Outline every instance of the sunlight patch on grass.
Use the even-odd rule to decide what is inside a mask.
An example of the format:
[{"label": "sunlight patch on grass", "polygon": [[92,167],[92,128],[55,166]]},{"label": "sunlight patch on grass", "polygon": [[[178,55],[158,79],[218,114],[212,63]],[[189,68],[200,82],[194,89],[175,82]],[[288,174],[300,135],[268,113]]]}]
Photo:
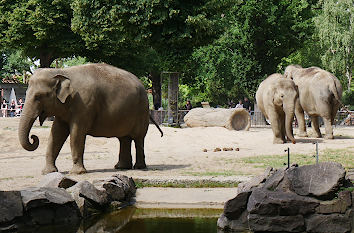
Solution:
[{"label": "sunlight patch on grass", "polygon": [[218,172],[214,171],[209,171],[205,172],[185,172],[185,174],[195,176],[228,176],[238,176],[247,175],[251,175],[251,173],[242,172],[232,171],[222,171]]},{"label": "sunlight patch on grass", "polygon": [[[353,149],[349,148],[343,149],[327,149],[319,153],[319,162],[326,162],[328,161],[341,163],[346,169],[354,168],[354,153]],[[263,155],[259,156],[249,157],[239,159],[238,162],[244,163],[246,165],[251,163],[253,167],[258,168],[275,167],[273,168],[284,167],[287,163],[287,155]],[[290,162],[291,164],[295,163],[299,165],[299,166],[303,165],[316,164],[316,159],[314,154],[290,154]]]}]

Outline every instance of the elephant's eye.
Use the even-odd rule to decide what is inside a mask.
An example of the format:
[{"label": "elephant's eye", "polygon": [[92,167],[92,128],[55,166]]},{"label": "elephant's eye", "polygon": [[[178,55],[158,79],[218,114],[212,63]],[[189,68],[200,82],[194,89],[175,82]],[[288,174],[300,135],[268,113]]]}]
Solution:
[{"label": "elephant's eye", "polygon": [[39,96],[38,94],[34,96],[35,101],[39,101],[40,99],[40,94]]}]

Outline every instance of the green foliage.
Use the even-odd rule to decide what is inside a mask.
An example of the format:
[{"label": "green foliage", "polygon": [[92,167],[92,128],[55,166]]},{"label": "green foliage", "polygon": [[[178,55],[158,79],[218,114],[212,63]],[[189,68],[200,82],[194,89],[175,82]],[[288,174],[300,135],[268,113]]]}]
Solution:
[{"label": "green foliage", "polygon": [[320,3],[322,10],[320,14],[314,19],[317,33],[320,40],[320,43],[323,50],[322,61],[324,65],[324,68],[336,74],[345,86],[349,89],[351,84],[352,75],[354,67],[354,26],[353,28],[354,20],[354,8],[352,0],[343,0],[339,1],[335,0],[322,0]]},{"label": "green foliage", "polygon": [[282,58],[288,56],[298,49],[302,47],[302,42],[311,36],[312,26],[311,20],[312,16],[311,4],[306,1],[301,0],[291,1],[262,1],[250,0],[248,1],[239,1],[225,16],[227,24],[225,32],[220,35],[220,37],[211,44],[196,49],[193,55],[194,60],[197,64],[196,68],[197,72],[196,82],[200,91],[206,93],[210,101],[222,104],[229,99],[239,99],[244,96],[248,96],[252,100],[259,83],[267,76],[275,72]]},{"label": "green foliage", "polygon": [[345,105],[349,105],[351,111],[354,106],[354,87],[353,89],[347,90],[343,92],[342,103]]},{"label": "green foliage", "polygon": [[30,72],[30,67],[33,66],[33,62],[28,58],[24,56],[23,55],[22,51],[18,50],[7,50],[1,53],[0,70],[0,76],[21,75],[25,72]]},{"label": "green foliage", "polygon": [[41,59],[41,64],[44,64],[48,67],[55,58],[62,58],[69,57],[80,52],[83,48],[80,37],[72,31],[70,27],[72,16],[72,11],[70,7],[71,0],[21,0],[17,1],[3,0],[0,5],[0,44],[8,48],[12,48],[16,49],[20,45],[26,56],[36,59]]}]

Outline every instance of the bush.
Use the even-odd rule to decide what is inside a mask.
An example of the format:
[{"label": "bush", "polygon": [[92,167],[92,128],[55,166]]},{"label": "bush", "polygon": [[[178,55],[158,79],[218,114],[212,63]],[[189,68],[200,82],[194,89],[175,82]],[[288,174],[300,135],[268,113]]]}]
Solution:
[{"label": "bush", "polygon": [[352,89],[350,90],[348,90],[344,91],[342,99],[342,103],[345,105],[349,105],[349,109],[352,110],[354,110],[354,90]]}]

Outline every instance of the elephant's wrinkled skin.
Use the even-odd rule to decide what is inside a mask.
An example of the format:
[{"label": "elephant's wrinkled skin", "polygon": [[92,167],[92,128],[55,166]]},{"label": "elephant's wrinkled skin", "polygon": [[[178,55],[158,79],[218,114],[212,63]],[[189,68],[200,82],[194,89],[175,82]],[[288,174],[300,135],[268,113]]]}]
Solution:
[{"label": "elephant's wrinkled skin", "polygon": [[317,67],[303,68],[297,65],[291,65],[285,68],[284,76],[285,78],[292,79],[298,87],[299,91],[299,104],[296,104],[295,113],[299,126],[299,136],[307,136],[304,115],[304,111],[311,117],[312,125],[316,137],[322,137],[319,127],[318,116],[322,117],[325,125],[325,131],[326,133],[325,138],[329,139],[333,139],[333,131],[332,124],[334,123],[334,119],[341,103],[342,91],[342,86],[338,79],[331,73]]},{"label": "elephant's wrinkled skin", "polygon": [[294,112],[295,104],[298,98],[298,94],[297,89],[293,81],[286,79],[282,78],[282,74],[272,74],[266,79],[261,83],[256,93],[256,98],[257,104],[259,108],[262,112],[266,118],[270,120],[273,133],[274,136],[273,143],[285,143],[286,141],[285,136],[295,144],[295,140],[293,134],[292,124],[294,116]]},{"label": "elephant's wrinkled skin", "polygon": [[55,116],[50,135],[46,155],[46,165],[42,172],[44,174],[57,171],[55,164],[56,159],[69,134],[73,165],[71,172],[79,174],[86,172],[83,162],[83,157],[86,135],[101,137],[117,137],[120,143],[119,161],[114,168],[132,169],[131,143],[134,139],[136,150],[136,162],[134,167],[139,169],[146,168],[144,150],[144,139],[148,129],[149,121],[149,112],[147,95],[143,85],[134,75],[124,70],[105,64],[88,64],[62,69],[38,69],[30,79],[24,107],[19,126],[19,140],[24,149],[32,151],[39,146],[38,136],[32,135],[33,143],[28,138],[31,127],[38,116],[41,124],[48,116]]}]

